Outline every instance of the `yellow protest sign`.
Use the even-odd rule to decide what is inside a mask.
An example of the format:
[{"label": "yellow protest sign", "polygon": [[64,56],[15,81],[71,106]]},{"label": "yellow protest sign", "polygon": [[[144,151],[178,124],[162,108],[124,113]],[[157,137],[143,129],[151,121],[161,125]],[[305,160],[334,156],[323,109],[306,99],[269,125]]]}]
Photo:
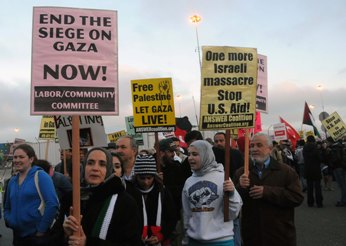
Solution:
[{"label": "yellow protest sign", "polygon": [[121,136],[125,136],[126,135],[126,131],[124,130],[120,131],[118,131],[113,133],[107,134],[107,136],[110,142],[115,143]]},{"label": "yellow protest sign", "polygon": [[42,116],[40,127],[39,135],[39,139],[54,140],[56,137],[56,130],[54,118],[53,116]]},{"label": "yellow protest sign", "polygon": [[328,117],[322,121],[322,125],[324,126],[328,133],[335,141],[342,138],[345,134],[346,136],[346,126],[344,122],[336,111]]},{"label": "yellow protest sign", "polygon": [[230,47],[212,46],[205,46],[202,48],[203,54],[201,92],[200,129],[204,130],[217,129],[242,128],[253,128],[255,124],[256,104],[257,66],[257,49],[253,48]]},{"label": "yellow protest sign", "polygon": [[173,92],[172,82],[171,78],[156,78],[152,79],[132,80],[131,82],[134,123],[135,131],[137,132],[157,132],[174,131],[176,122],[175,121],[174,99]]}]

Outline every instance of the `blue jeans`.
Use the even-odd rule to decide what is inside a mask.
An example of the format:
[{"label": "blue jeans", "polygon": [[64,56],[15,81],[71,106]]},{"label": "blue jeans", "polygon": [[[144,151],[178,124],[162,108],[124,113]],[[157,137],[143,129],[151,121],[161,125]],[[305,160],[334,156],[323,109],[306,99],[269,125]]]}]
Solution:
[{"label": "blue jeans", "polygon": [[241,242],[242,242],[241,238],[240,221],[239,217],[233,220],[234,229],[233,227],[234,236],[233,239],[234,237],[234,246],[241,246]]},{"label": "blue jeans", "polygon": [[337,168],[335,169],[334,170],[334,176],[339,186],[341,193],[341,197],[340,202],[346,204],[346,170],[345,170],[342,168]]}]

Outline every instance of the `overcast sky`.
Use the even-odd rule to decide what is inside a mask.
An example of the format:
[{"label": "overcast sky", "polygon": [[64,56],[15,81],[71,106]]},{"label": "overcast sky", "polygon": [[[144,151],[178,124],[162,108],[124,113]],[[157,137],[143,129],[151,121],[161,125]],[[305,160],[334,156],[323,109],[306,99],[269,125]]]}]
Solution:
[{"label": "overcast sky", "polygon": [[[0,143],[13,141],[16,136],[33,142],[38,136],[41,116],[30,116],[31,48],[32,16],[33,6],[55,6],[118,10],[118,18],[120,115],[104,117],[106,133],[125,129],[124,117],[132,114],[130,81],[134,79],[172,77],[175,96],[182,96],[175,104],[176,116],[187,115],[192,123],[196,125],[196,117],[199,113],[200,91],[200,75],[195,27],[188,19],[194,14],[199,14],[202,19],[198,26],[199,41],[201,46],[233,46],[257,48],[258,53],[268,56],[268,90],[269,114],[262,114],[263,131],[272,125],[279,122],[280,115],[297,129],[301,129],[305,101],[315,106],[312,111],[319,126],[318,116],[322,109],[329,113],[338,112],[346,122],[346,61],[346,16],[344,12],[346,8],[346,1],[340,0],[325,1],[319,0],[264,1],[250,0],[246,1],[236,0],[182,0],[168,1],[154,0],[108,1],[104,0],[58,1],[36,1],[2,0],[0,11]],[[322,91],[317,90],[318,85],[322,86]],[[194,108],[193,98],[195,99],[196,112]],[[20,132],[14,132],[15,127]]]}]

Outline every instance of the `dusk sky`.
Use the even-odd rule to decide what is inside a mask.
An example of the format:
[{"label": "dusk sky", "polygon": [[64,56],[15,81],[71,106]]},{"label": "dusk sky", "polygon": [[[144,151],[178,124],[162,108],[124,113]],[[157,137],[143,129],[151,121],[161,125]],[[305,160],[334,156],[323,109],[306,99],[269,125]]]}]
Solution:
[{"label": "dusk sky", "polygon": [[[305,0],[280,1],[200,0],[186,0],[166,1],[152,0],[108,1],[102,0],[46,1],[35,1],[3,0],[0,12],[0,115],[0,143],[11,142],[17,137],[32,141],[37,141],[41,116],[30,116],[31,53],[32,35],[32,15],[34,6],[51,6],[114,10],[118,11],[119,99],[119,116],[104,116],[106,134],[125,129],[124,117],[132,114],[130,81],[137,79],[171,77],[173,82],[176,116],[188,116],[192,124],[196,125],[196,113],[199,117],[200,89],[200,72],[197,49],[196,28],[188,19],[195,14],[200,15],[202,19],[197,28],[200,46],[231,46],[257,48],[258,53],[268,57],[268,114],[262,114],[262,127],[265,132],[282,117],[297,129],[301,129],[305,102],[314,106],[311,110],[319,126],[318,116],[322,111],[322,107],[328,113],[338,112],[342,119],[346,122],[346,41],[346,16],[344,12],[346,5],[344,0],[321,1]],[[312,130],[308,125],[302,128]]]}]

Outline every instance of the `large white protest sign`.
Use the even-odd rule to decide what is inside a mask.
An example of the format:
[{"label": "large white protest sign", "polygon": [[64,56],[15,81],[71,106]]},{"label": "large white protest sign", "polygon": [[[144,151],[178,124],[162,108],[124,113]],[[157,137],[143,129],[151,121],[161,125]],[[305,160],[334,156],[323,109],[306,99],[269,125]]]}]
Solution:
[{"label": "large white protest sign", "polygon": [[35,7],[33,13],[32,58],[31,103],[31,115],[41,115],[118,115],[118,64],[117,41],[117,11],[51,7]]},{"label": "large white protest sign", "polygon": [[[104,127],[103,121],[101,116],[80,116],[80,148],[91,147],[103,147],[107,146],[107,138]],[[59,140],[61,150],[62,149],[72,149],[72,116],[55,116],[55,123]]]}]

